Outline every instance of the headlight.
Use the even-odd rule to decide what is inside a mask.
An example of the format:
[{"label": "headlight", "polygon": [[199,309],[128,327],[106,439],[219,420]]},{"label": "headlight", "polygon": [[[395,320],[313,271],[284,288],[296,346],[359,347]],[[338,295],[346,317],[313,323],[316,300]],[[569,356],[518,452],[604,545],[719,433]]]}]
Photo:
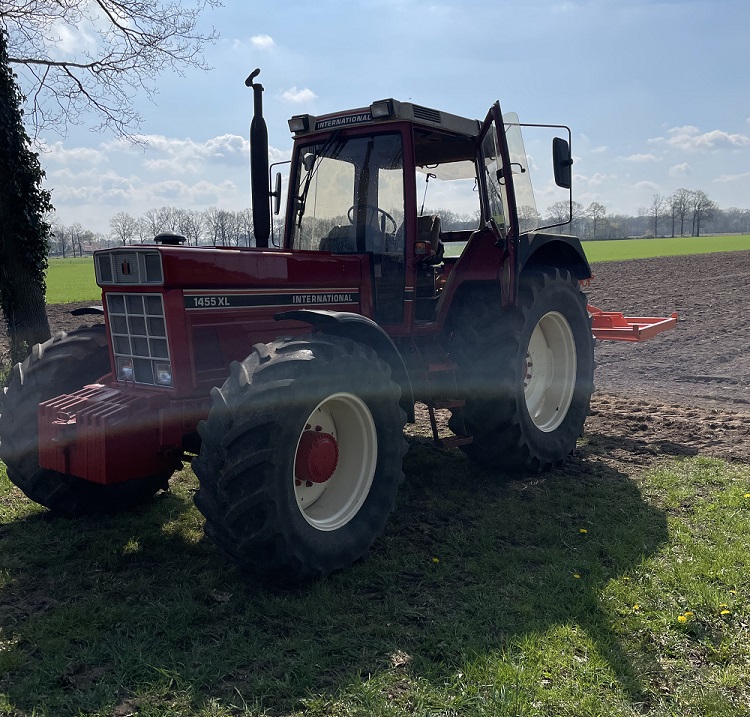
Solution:
[{"label": "headlight", "polygon": [[293,133],[305,132],[309,130],[310,126],[310,115],[297,115],[288,120],[289,129]]},{"label": "headlight", "polygon": [[168,386],[172,386],[172,370],[170,362],[155,362],[154,367],[154,376],[156,385]]},{"label": "headlight", "polygon": [[125,381],[134,381],[134,370],[132,358],[121,357],[117,357],[117,379]]},{"label": "headlight", "polygon": [[370,112],[374,120],[375,119],[381,119],[390,117],[393,113],[393,104],[391,100],[381,100],[371,104],[370,108]]}]

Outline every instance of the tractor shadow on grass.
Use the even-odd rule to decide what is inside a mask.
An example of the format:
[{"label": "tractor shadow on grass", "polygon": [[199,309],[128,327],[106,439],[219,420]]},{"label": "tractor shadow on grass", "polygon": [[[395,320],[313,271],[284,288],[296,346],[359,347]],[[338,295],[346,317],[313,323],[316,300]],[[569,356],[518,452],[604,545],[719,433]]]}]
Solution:
[{"label": "tractor shadow on grass", "polygon": [[302,710],[309,699],[326,702],[351,689],[375,690],[386,703],[398,698],[398,684],[423,683],[444,691],[456,690],[475,664],[501,657],[512,674],[527,637],[548,634],[564,642],[566,629],[583,631],[629,701],[643,703],[645,689],[611,625],[618,619],[601,603],[602,592],[610,580],[630,575],[668,540],[665,516],[643,500],[634,482],[604,462],[594,447],[550,475],[514,482],[475,467],[457,451],[442,453],[417,437],[405,461],[406,478],[392,520],[366,560],[322,582],[294,591],[281,591],[256,584],[220,558],[213,545],[200,537],[201,518],[191,503],[192,476],[183,477],[172,494],[161,495],[150,505],[124,515],[45,521],[38,512],[0,527],[0,635],[7,646],[0,653],[0,693],[18,713],[63,714],[113,714],[147,708],[157,715],[177,709],[196,714],[216,701],[229,714]]}]

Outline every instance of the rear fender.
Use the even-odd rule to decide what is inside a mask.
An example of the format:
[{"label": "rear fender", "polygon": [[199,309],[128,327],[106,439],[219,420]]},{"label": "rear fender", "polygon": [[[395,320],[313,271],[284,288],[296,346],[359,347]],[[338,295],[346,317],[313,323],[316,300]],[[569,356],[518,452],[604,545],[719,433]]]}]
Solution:
[{"label": "rear fender", "polygon": [[589,264],[582,247],[580,240],[574,236],[540,233],[523,234],[519,240],[518,265],[519,273],[528,267],[549,266],[568,269],[579,281],[591,278],[592,274]]},{"label": "rear fender", "polygon": [[310,325],[316,330],[331,335],[341,336],[371,347],[379,357],[390,365],[393,379],[401,386],[400,404],[407,416],[408,423],[415,421],[413,389],[404,361],[392,340],[379,325],[367,317],[352,312],[339,312],[321,309],[300,309],[277,314],[273,317],[277,320],[294,320],[304,322]]}]

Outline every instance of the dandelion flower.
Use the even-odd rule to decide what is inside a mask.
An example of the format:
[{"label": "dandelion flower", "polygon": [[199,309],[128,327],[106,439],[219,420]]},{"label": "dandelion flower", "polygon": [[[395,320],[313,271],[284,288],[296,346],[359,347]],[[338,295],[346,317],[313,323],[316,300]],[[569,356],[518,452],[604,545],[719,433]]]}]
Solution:
[{"label": "dandelion flower", "polygon": [[725,609],[720,612],[720,615],[724,616],[729,615],[732,613],[727,609]]},{"label": "dandelion flower", "polygon": [[580,574],[576,573],[574,573],[573,576],[576,579],[580,579]]},{"label": "dandelion flower", "polygon": [[633,611],[638,611],[640,609],[640,605],[636,603],[636,604],[633,605]]},{"label": "dandelion flower", "polygon": [[579,531],[581,534],[585,534],[587,533],[587,529],[583,528],[579,529]]},{"label": "dandelion flower", "polygon": [[689,618],[694,616],[694,612],[690,611],[686,611],[684,614],[684,616]]},{"label": "dandelion flower", "polygon": [[679,623],[686,623],[688,619],[685,614],[681,615],[679,615],[677,619]]},{"label": "dandelion flower", "polygon": [[433,563],[438,563],[440,562],[439,558],[435,557],[433,557],[432,560]]},{"label": "dandelion flower", "polygon": [[718,607],[723,608],[727,608],[728,606],[728,604],[725,604],[723,603],[718,605],[720,606]]}]

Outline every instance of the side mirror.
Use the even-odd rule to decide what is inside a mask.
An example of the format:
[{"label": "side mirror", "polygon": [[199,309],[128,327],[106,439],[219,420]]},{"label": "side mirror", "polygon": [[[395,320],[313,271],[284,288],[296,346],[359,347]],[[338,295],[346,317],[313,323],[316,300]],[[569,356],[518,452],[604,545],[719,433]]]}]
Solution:
[{"label": "side mirror", "polygon": [[275,215],[278,215],[280,213],[281,191],[281,187],[282,179],[281,174],[282,173],[278,172],[275,177],[275,185],[274,190],[270,194],[271,197],[273,197],[273,210]]},{"label": "side mirror", "polygon": [[555,182],[559,186],[566,189],[570,189],[572,182],[572,166],[573,162],[568,142],[562,138],[556,137],[553,140],[553,162]]}]

